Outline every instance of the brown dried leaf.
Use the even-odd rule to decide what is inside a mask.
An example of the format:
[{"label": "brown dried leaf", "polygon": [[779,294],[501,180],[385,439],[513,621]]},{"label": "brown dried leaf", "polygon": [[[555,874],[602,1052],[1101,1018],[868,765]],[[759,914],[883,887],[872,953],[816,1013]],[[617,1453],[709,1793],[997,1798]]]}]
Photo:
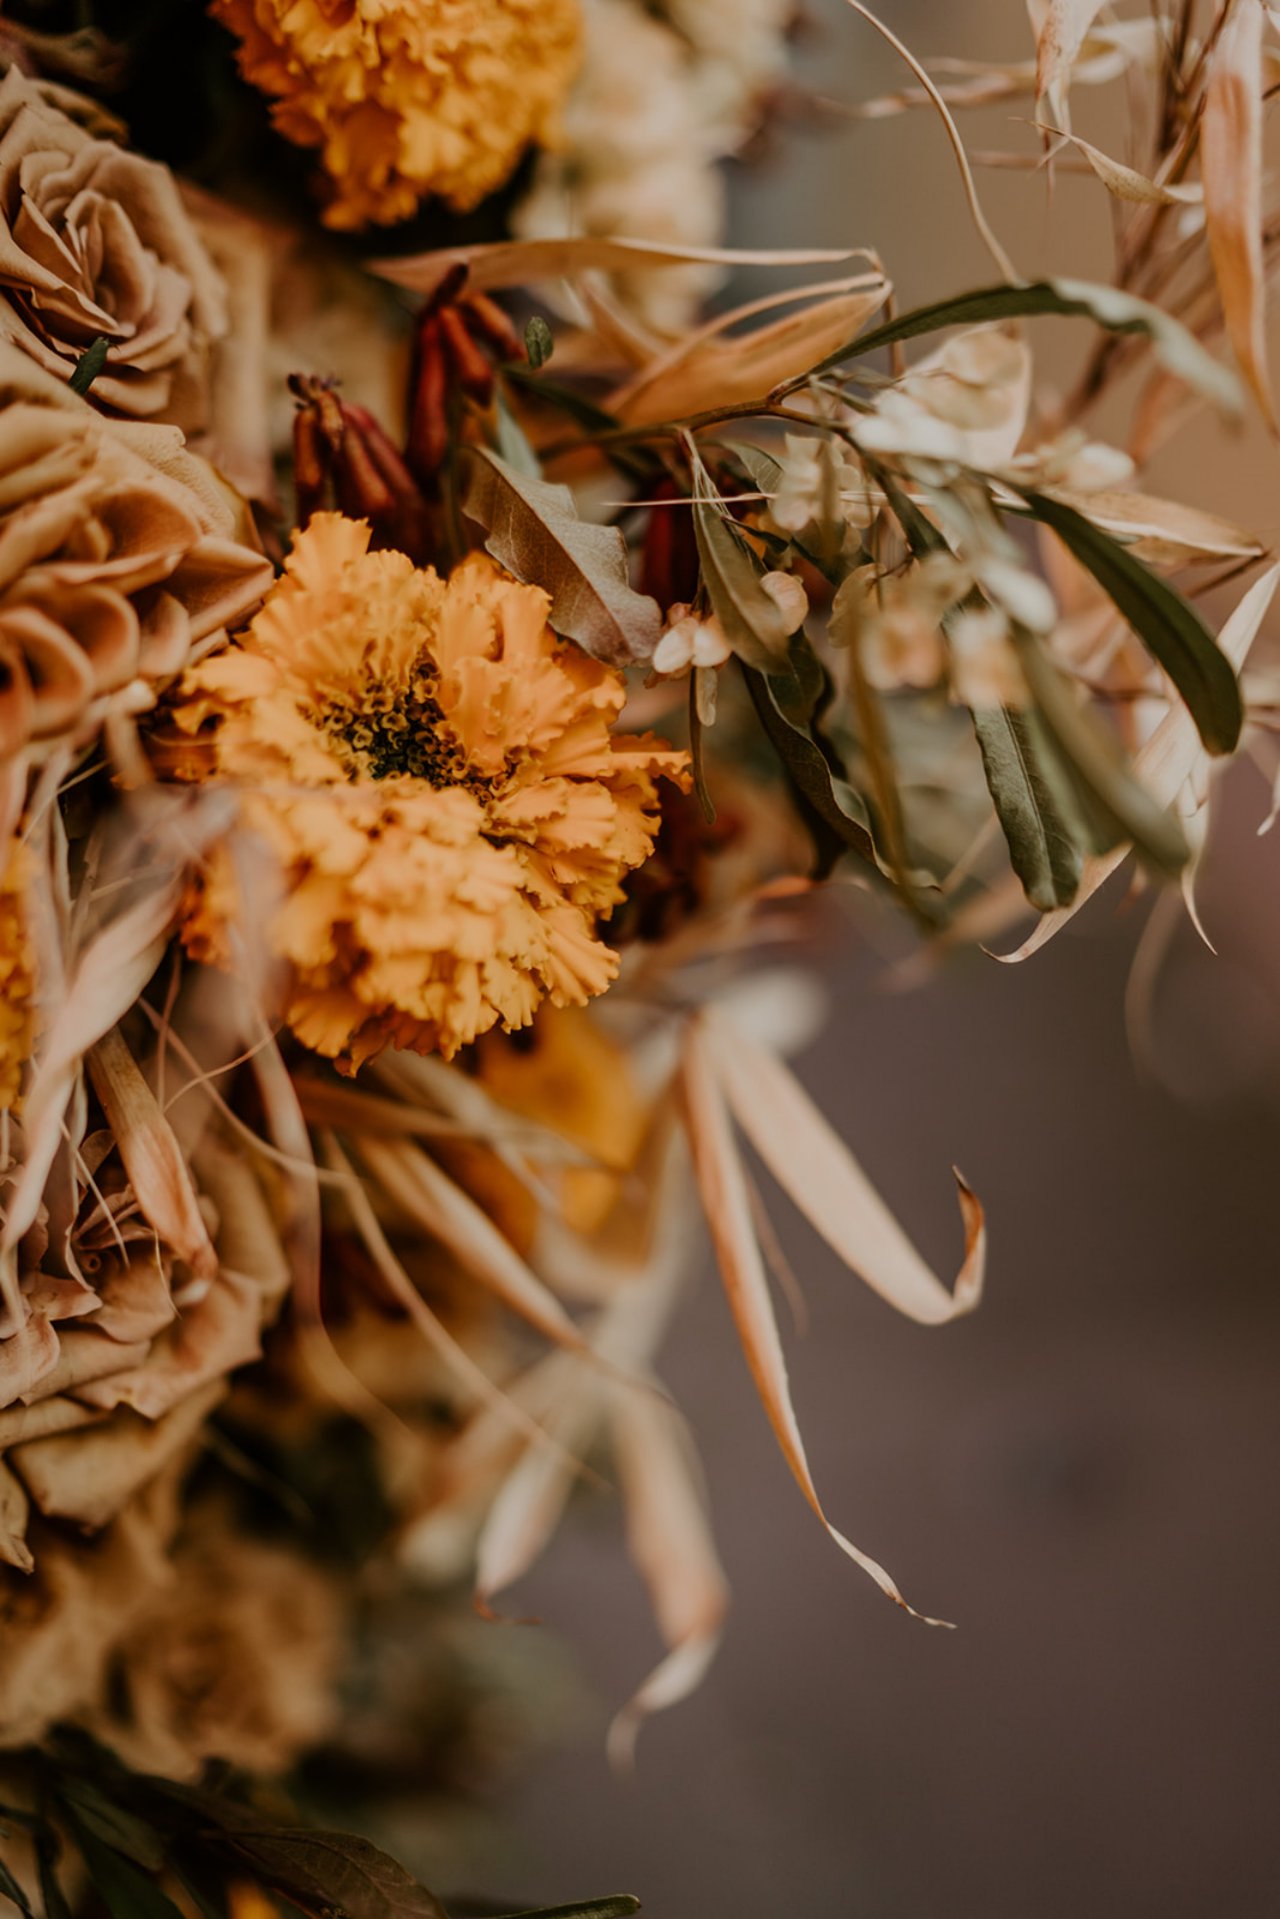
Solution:
[{"label": "brown dried leaf", "polygon": [[781,1451],[810,1508],[836,1544],[867,1573],[888,1597],[909,1612],[913,1612],[884,1568],[860,1550],[827,1519],[814,1484],[789,1391],[786,1365],[762,1260],[751,1217],[750,1198],[744,1170],[732,1136],[730,1118],[718,1078],[717,1065],[706,1026],[695,1019],[687,1033],[681,1071],[687,1128],[695,1171],[728,1299],[751,1372]]},{"label": "brown dried leaf", "polygon": [[197,1276],[210,1277],[217,1271],[218,1259],[200,1209],[189,1166],[172,1129],[117,1027],[103,1036],[88,1055],[89,1073],[109,1124],[116,1137],[123,1163],[145,1217],[178,1257],[189,1264]]},{"label": "brown dried leaf", "polygon": [[1072,68],[1094,19],[1101,10],[1105,0],[1049,0],[1048,9],[1037,35],[1036,99],[1048,97],[1056,116],[1065,125],[1067,121],[1066,99]]},{"label": "brown dried leaf", "polygon": [[502,241],[436,250],[418,255],[369,261],[368,267],[383,278],[422,294],[429,294],[457,264],[469,268],[469,285],[477,290],[522,286],[553,279],[572,279],[587,271],[615,273],[692,264],[784,267],[843,263],[856,256],[855,249],[733,249],[671,246],[637,239],[584,236],[522,241]]},{"label": "brown dried leaf", "polygon": [[1146,205],[1198,204],[1203,198],[1203,187],[1197,182],[1163,185],[1108,155],[1086,141],[1060,129],[1045,127],[1045,131],[1052,132],[1072,145],[1085,157],[1093,171],[1114,197],[1129,203]]},{"label": "brown dried leaf", "polygon": [[728,1586],[714,1546],[703,1501],[695,1479],[688,1436],[677,1410],[654,1397],[631,1392],[618,1392],[612,1414],[615,1451],[627,1513],[627,1533],[630,1556],[644,1578],[668,1653],[618,1714],[609,1729],[608,1752],[616,1765],[630,1761],[642,1719],[683,1700],[698,1686],[716,1652],[729,1597]]},{"label": "brown dried leaf", "polygon": [[1208,241],[1227,331],[1238,362],[1272,431],[1277,426],[1266,353],[1266,273],[1263,255],[1263,134],[1262,9],[1257,0],[1239,0],[1214,50],[1205,97],[1200,149]]},{"label": "brown dried leaf", "polygon": [[781,1059],[719,1015],[704,1016],[710,1051],[732,1114],[780,1185],[844,1263],[896,1309],[923,1324],[939,1325],[976,1308],[982,1293],[986,1240],[982,1207],[957,1171],[956,1176],[965,1230],[965,1257],[952,1292],[948,1292],[903,1232],[848,1149]]},{"label": "brown dried leaf", "polygon": [[1120,537],[1134,556],[1153,566],[1177,566],[1199,561],[1249,558],[1260,554],[1264,549],[1257,537],[1217,516],[1181,503],[1135,492],[1105,491],[1077,495],[1058,487],[1054,495],[1100,527]]}]

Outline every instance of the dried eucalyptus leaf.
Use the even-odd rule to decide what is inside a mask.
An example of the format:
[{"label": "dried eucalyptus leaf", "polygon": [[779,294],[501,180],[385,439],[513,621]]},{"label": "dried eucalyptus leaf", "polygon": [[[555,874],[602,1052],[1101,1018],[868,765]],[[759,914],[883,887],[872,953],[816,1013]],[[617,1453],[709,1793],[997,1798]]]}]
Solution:
[{"label": "dried eucalyptus leaf", "polygon": [[490,450],[472,449],[467,456],[463,509],[467,517],[486,531],[485,549],[520,581],[540,585],[551,595],[550,624],[602,662],[620,667],[649,658],[660,634],[661,616],[656,601],[635,591],[629,583],[626,545],[620,530],[581,520],[570,490],[518,472]]},{"label": "dried eucalyptus leaf", "polygon": [[1069,505],[1028,489],[1022,493],[1030,515],[1053,531],[1097,581],[1175,685],[1196,722],[1203,744],[1210,753],[1228,754],[1237,746],[1243,722],[1243,704],[1235,672],[1199,615],[1173,587],[1152,572],[1128,550]]},{"label": "dried eucalyptus leaf", "polygon": [[1043,913],[1070,903],[1078,889],[1083,861],[1079,821],[1051,761],[1052,745],[1044,736],[1035,712],[1004,708],[973,710],[972,719],[981,753],[986,780],[1015,871],[1030,903]]},{"label": "dried eucalyptus leaf", "polygon": [[390,1857],[359,1836],[335,1832],[281,1829],[258,1832],[239,1830],[227,1835],[232,1850],[249,1863],[268,1885],[317,1919],[448,1919],[439,1901]]}]

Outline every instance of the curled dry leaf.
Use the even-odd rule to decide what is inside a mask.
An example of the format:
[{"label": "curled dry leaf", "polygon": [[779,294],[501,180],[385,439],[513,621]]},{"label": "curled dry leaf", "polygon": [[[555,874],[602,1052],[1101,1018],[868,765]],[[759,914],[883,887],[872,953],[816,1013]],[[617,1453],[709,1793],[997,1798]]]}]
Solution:
[{"label": "curled dry leaf", "polygon": [[518,580],[543,587],[550,597],[549,621],[555,631],[573,640],[594,657],[617,667],[650,657],[659,636],[662,619],[656,601],[630,587],[626,544],[620,530],[581,520],[570,489],[521,474],[491,451],[476,449],[469,452],[463,508],[467,516],[486,531],[485,549]]},{"label": "curled dry leaf", "polygon": [[1203,186],[1195,182],[1163,184],[1118,161],[1084,140],[1061,129],[1046,127],[1045,130],[1068,142],[1083,155],[1094,172],[1114,197],[1126,202],[1142,205],[1198,205],[1203,200]]},{"label": "curled dry leaf", "polygon": [[1228,336],[1239,364],[1273,432],[1277,425],[1266,352],[1266,270],[1263,255],[1263,138],[1262,9],[1257,0],[1239,0],[1214,49],[1205,97],[1201,136],[1201,165],[1209,246]]},{"label": "curled dry leaf", "polygon": [[118,1028],[114,1028],[103,1036],[88,1054],[89,1073],[143,1213],[170,1247],[198,1276],[211,1277],[217,1267],[217,1256],[200,1208],[188,1164],[173,1130]]},{"label": "curled dry leaf", "polygon": [[615,1718],[608,1734],[608,1752],[615,1764],[629,1763],[641,1721],[649,1714],[677,1704],[697,1688],[716,1653],[729,1595],[692,1465],[688,1436],[675,1409],[652,1396],[617,1388],[612,1415],[615,1450],[626,1505],[628,1545],[631,1557],[643,1576],[668,1653]]},{"label": "curled dry leaf", "polygon": [[1036,99],[1048,98],[1055,114],[1065,125],[1067,121],[1066,99],[1071,70],[1094,20],[1105,4],[1105,0],[1050,0],[1037,34]]},{"label": "curled dry leaf", "polygon": [[[1205,757],[1192,715],[1179,701],[1173,703],[1148,740],[1134,757],[1133,771],[1153,800],[1161,806],[1172,806]],[[995,956],[1007,965],[1021,962],[1039,950],[1061,930],[1116,871],[1132,848],[1124,841],[1106,853],[1086,859],[1075,898],[1068,906],[1044,916],[1017,950]],[[1247,591],[1219,634],[1220,648],[1237,671],[1242,667],[1280,583],[1280,563],[1270,568]]]},{"label": "curled dry leaf", "polygon": [[[844,1535],[828,1519],[815,1486],[791,1398],[785,1360],[753,1220],[748,1183],[732,1133],[731,1119],[719,1075],[719,1059],[705,1021],[694,1019],[687,1030],[682,1066],[682,1084],[687,1128],[695,1172],[725,1289],[747,1360],[780,1449],[809,1506],[834,1542],[898,1605],[914,1613],[888,1572]],[[926,1619],[926,1623],[942,1625],[948,1622]]]}]

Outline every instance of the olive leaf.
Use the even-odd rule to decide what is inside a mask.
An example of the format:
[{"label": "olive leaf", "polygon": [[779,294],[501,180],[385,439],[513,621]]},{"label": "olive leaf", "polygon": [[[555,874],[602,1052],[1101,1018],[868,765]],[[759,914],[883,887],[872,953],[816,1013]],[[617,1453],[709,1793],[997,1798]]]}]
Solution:
[{"label": "olive leaf", "polygon": [[[1160,308],[1118,288],[1055,277],[1025,284],[1000,284],[916,308],[848,342],[824,358],[804,376],[806,380],[892,344],[948,327],[1042,315],[1089,317],[1110,333],[1145,335],[1168,370],[1230,412],[1239,412],[1242,404],[1240,384],[1233,372],[1210,356],[1190,332]],[[804,382],[794,379],[775,391],[775,398]]]},{"label": "olive leaf", "polygon": [[739,661],[757,714],[795,789],[825,828],[844,846],[853,848],[874,865],[879,864],[867,807],[851,785],[833,770],[812,732],[812,716],[815,706],[812,672],[822,673],[806,644],[795,644],[786,667],[764,674]]},{"label": "olive leaf", "polygon": [[551,597],[550,622],[554,629],[609,665],[622,666],[650,657],[662,627],[658,603],[630,587],[625,539],[617,528],[596,525],[580,519],[570,489],[522,474],[489,449],[469,449],[465,462],[464,514],[485,531],[485,549],[518,579],[543,586]]},{"label": "olive leaf", "polygon": [[970,711],[981,754],[985,777],[1016,874],[1030,903],[1043,913],[1071,903],[1079,885],[1083,862],[1078,813],[1054,760],[1054,748],[1035,712],[997,707]]},{"label": "olive leaf", "polygon": [[1243,722],[1243,704],[1235,672],[1197,612],[1170,584],[1155,574],[1122,545],[1071,506],[1030,489],[1019,489],[1030,515],[1053,531],[1100,585],[1173,682],[1192,715],[1207,751],[1218,754],[1230,753],[1237,746]]},{"label": "olive leaf", "polygon": [[1094,844],[1099,850],[1122,839],[1131,839],[1138,854],[1148,864],[1173,876],[1181,872],[1191,853],[1178,821],[1155,800],[1134,777],[1116,741],[1088,707],[1079,700],[1072,685],[1032,634],[1015,628],[1022,667],[1045,728],[1072,772],[1078,798],[1095,834]]},{"label": "olive leaf", "polygon": [[73,1830],[91,1882],[113,1919],[182,1919],[180,1909],[161,1889],[147,1872],[101,1839],[83,1823],[73,1818]]}]

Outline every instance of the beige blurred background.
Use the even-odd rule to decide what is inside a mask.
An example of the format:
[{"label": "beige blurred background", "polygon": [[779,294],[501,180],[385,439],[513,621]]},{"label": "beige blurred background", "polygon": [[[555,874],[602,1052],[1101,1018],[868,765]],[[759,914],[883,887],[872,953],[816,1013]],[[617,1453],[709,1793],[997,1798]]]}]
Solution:
[{"label": "beige blurred background", "polygon": [[[1064,937],[1022,969],[966,958],[922,992],[892,995],[853,910],[839,913],[825,961],[832,1019],[804,1067],[811,1086],[926,1251],[946,1267],[958,1248],[948,1165],[958,1160],[991,1209],[993,1251],[988,1300],[976,1319],[933,1333],[900,1321],[848,1277],[773,1196],[812,1311],[808,1338],[788,1337],[796,1399],[819,1485],[835,1520],[891,1567],[914,1602],[959,1622],[956,1633],[929,1632],[891,1608],[821,1535],[776,1454],[710,1272],[678,1321],[663,1368],[702,1445],[734,1604],[723,1654],[696,1698],[647,1726],[632,1781],[609,1776],[602,1729],[659,1650],[608,1499],[589,1501],[519,1598],[577,1657],[584,1697],[561,1744],[536,1762],[515,1825],[471,1863],[472,1880],[523,1903],[628,1888],[657,1919],[1219,1919],[1269,1919],[1280,1910],[1280,1823],[1277,1819],[1277,1252],[1280,1174],[1280,837],[1257,839],[1266,791],[1245,768],[1220,807],[1201,898],[1217,959],[1178,929],[1159,977],[1144,1058],[1133,1060],[1123,1004],[1135,938],[1148,913],[1112,890]],[[737,180],[737,238],[759,244],[867,244],[879,249],[906,305],[994,277],[968,222],[940,128],[918,115],[888,122],[783,128],[775,157]],[[1050,209],[1040,180],[1002,173],[982,177],[991,215],[1022,268],[1106,274],[1109,217],[1100,185],[1061,178]],[[1208,428],[1165,459],[1161,482],[1273,535],[1279,518],[1274,452]],[[1024,0],[886,1],[883,15],[919,53],[1026,56]],[[835,99],[863,98],[900,83],[892,56],[839,0],[811,0],[798,77]],[[976,147],[1028,142],[1005,109],[964,123]],[[1064,367],[1079,335],[1064,327],[1045,336]]]}]

